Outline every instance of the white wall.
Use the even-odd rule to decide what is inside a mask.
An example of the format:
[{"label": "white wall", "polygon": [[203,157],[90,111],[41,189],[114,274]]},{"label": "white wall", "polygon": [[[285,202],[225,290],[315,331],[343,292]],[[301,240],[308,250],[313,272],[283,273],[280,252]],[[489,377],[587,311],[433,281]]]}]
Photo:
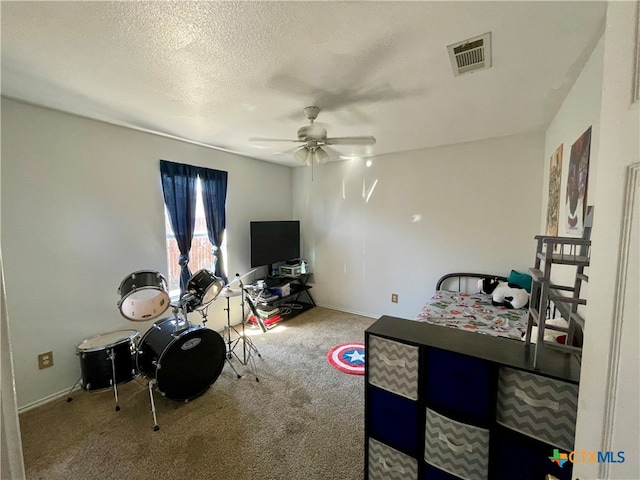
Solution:
[{"label": "white wall", "polygon": [[[600,134],[600,110],[602,83],[602,60],[605,43],[600,39],[582,71],[547,130],[545,136],[545,144],[542,207],[539,234],[545,234],[548,196],[550,158],[559,146],[563,144],[562,169],[558,232],[558,236],[580,237],[581,233],[577,234],[568,231],[566,226],[567,220],[566,193],[571,147],[586,130],[591,127],[591,143],[587,195],[585,205],[593,205],[594,203]],[[557,284],[572,285],[575,279],[575,267],[559,265],[554,265],[551,274]],[[581,295],[588,296],[589,284],[583,284]],[[595,216],[606,214],[595,207]],[[585,315],[584,309],[580,307],[580,314]]]},{"label": "white wall", "polygon": [[[566,188],[566,173],[571,145],[589,125],[593,125],[587,204],[595,205],[591,260],[588,271],[589,281],[583,293],[588,302],[582,313],[586,319],[575,450],[580,451],[625,451],[625,463],[575,463],[574,478],[606,478],[621,479],[640,478],[638,433],[640,426],[638,412],[639,396],[637,293],[640,289],[637,265],[630,270],[626,291],[635,293],[630,299],[636,307],[625,309],[615,303],[617,294],[624,191],[627,167],[638,162],[640,139],[638,102],[632,103],[631,99],[634,59],[638,4],[633,2],[609,2],[605,33],[546,133],[545,142],[545,177],[541,223],[541,232],[545,222],[549,158],[559,143],[564,143],[564,156],[562,189]],[[565,219],[565,208],[561,203],[560,219]],[[611,365],[619,366],[619,371],[609,374]],[[566,235],[561,224],[560,235]]]},{"label": "white wall", "polygon": [[[294,170],[294,216],[302,220],[303,252],[311,263],[317,283],[311,293],[318,304],[377,317],[383,313],[413,319],[433,293],[437,279],[443,274],[454,271],[483,272],[508,275],[511,269],[526,271],[534,256],[534,235],[538,233],[541,199],[543,137],[542,133],[508,137],[374,158],[369,168],[363,160],[330,163],[314,168],[301,167]],[[390,303],[391,293],[399,293],[399,304]]]},{"label": "white wall", "polygon": [[[159,171],[160,159],[229,171],[227,206],[228,270],[230,274],[249,272],[249,221],[259,219],[291,219],[291,169],[221,152],[191,144],[98,122],[2,98],[2,237],[8,310],[14,353],[18,406],[23,407],[70,388],[80,375],[80,364],[74,348],[84,339],[100,333],[122,329],[136,329],[143,335],[153,322],[128,322],[115,307],[120,298],[116,292],[123,278],[138,270],[155,270],[167,275],[163,202]],[[209,308],[209,327],[220,331],[226,319],[221,298]],[[38,371],[37,354],[52,350],[55,366]],[[232,312],[240,321],[237,297]],[[263,185],[278,186],[270,189],[267,202]],[[202,320],[197,314],[194,323]]]}]

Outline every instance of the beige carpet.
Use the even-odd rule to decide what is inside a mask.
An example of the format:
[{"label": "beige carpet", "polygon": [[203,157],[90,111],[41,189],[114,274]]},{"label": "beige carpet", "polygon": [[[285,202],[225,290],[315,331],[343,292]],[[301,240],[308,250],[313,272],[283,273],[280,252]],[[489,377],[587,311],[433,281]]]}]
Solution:
[{"label": "beige carpet", "polygon": [[247,329],[262,356],[257,362],[258,383],[247,368],[234,361],[243,378],[238,379],[228,364],[207,393],[187,403],[174,401],[155,395],[159,431],[154,431],[146,379],[139,377],[118,387],[121,411],[115,412],[113,391],[96,392],[76,391],[70,404],[62,398],[20,415],[27,479],[153,479],[358,480],[364,477],[363,376],[344,374],[330,366],[326,359],[327,351],[337,343],[364,341],[364,331],[375,319],[317,307],[265,333],[254,329]]}]

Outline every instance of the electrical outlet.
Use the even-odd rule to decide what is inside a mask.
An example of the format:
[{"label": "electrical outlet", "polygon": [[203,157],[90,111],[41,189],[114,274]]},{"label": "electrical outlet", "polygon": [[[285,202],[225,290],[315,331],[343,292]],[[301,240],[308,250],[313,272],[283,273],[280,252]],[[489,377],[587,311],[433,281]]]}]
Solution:
[{"label": "electrical outlet", "polygon": [[392,303],[398,303],[398,294],[394,293],[392,293],[391,298]]},{"label": "electrical outlet", "polygon": [[38,365],[39,369],[43,369],[54,366],[53,365],[53,355],[52,351],[44,353],[38,355]]}]

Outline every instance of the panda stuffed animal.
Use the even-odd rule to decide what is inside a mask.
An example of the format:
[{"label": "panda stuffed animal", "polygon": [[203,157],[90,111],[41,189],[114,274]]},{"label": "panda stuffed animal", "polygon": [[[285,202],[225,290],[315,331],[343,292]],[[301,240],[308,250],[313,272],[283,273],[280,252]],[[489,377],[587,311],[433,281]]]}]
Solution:
[{"label": "panda stuffed animal", "polygon": [[501,281],[494,277],[485,277],[477,283],[481,291],[492,296],[492,304],[495,306],[503,306],[510,309],[517,309],[527,307],[529,302],[529,294],[526,290],[515,284]]}]

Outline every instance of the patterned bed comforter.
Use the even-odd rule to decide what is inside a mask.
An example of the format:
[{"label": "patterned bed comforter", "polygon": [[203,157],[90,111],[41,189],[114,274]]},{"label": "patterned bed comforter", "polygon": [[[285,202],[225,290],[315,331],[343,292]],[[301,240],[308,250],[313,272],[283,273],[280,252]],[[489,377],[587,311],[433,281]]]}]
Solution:
[{"label": "patterned bed comforter", "polygon": [[473,294],[438,290],[422,309],[415,320],[495,336],[507,337],[520,340],[526,331],[527,323],[527,309],[508,309],[504,307],[497,307],[492,305],[490,295],[482,294]]}]

